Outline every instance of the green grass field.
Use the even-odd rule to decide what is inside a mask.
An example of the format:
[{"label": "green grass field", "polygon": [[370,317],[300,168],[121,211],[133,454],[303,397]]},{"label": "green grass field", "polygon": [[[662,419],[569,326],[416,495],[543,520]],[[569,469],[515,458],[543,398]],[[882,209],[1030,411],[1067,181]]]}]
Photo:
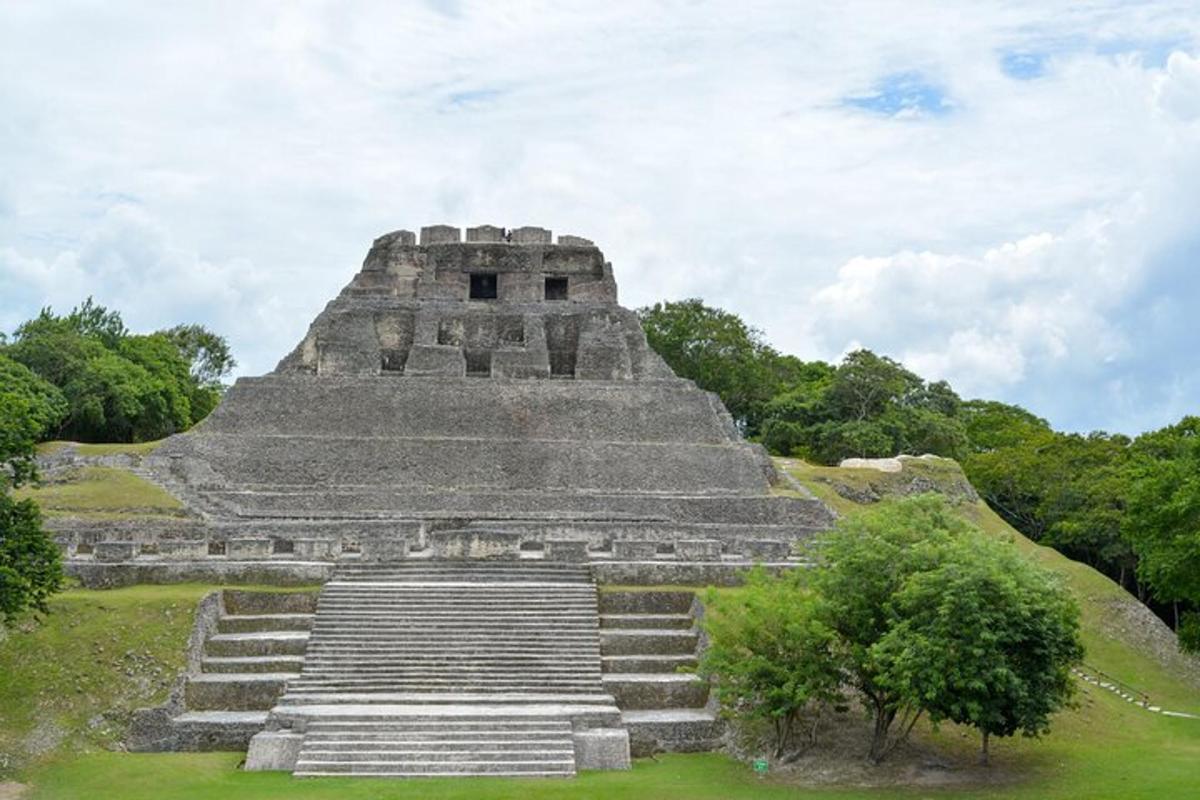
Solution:
[{"label": "green grass field", "polygon": [[[114,798],[289,798],[473,798],[572,799],[685,798],[692,800],[752,798],[960,798],[1164,800],[1200,797],[1200,720],[1170,718],[1144,711],[1106,691],[1082,684],[1077,706],[1056,716],[1050,736],[1040,740],[1009,740],[993,743],[993,768],[974,767],[978,741],[971,732],[947,725],[936,731],[921,725],[914,733],[916,746],[952,767],[945,773],[954,785],[888,786],[841,785],[833,788],[804,774],[775,773],[761,780],[745,765],[720,754],[674,755],[639,761],[629,773],[587,773],[572,781],[458,780],[385,781],[350,779],[297,780],[286,774],[240,772],[241,754],[130,754],[115,752],[129,710],[161,701],[182,662],[196,603],[212,586],[147,586],[103,592],[72,590],[54,599],[54,612],[42,626],[20,626],[0,640],[0,780],[10,776],[29,784],[27,797],[42,800]],[[1081,602],[1088,664],[1148,694],[1155,703],[1172,710],[1200,712],[1200,687],[1182,674],[1186,662],[1179,656],[1152,657],[1147,640],[1120,620],[1132,599],[1100,573],[1023,539],[981,503],[962,503],[962,512],[990,533],[1010,539],[1044,565],[1060,572]],[[818,467],[790,461],[784,464],[794,477],[845,515],[863,507],[837,493],[837,488],[889,494],[903,487],[896,477]],[[962,475],[952,463],[917,465],[923,477],[955,482]]]}]

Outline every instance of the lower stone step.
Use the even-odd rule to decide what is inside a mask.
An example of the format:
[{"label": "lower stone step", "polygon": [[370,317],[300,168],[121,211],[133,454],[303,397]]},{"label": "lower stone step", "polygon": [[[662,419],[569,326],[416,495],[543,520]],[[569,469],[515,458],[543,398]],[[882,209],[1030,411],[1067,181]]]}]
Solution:
[{"label": "lower stone step", "polygon": [[219,657],[241,657],[275,655],[304,655],[310,634],[306,631],[274,632],[218,634],[209,638],[205,644],[205,655]]},{"label": "lower stone step", "polygon": [[206,711],[266,711],[272,708],[276,701],[283,693],[288,680],[296,676],[289,673],[204,673],[188,677],[185,689],[185,705],[189,710]]},{"label": "lower stone step", "polygon": [[642,655],[646,654],[673,655],[687,655],[694,654],[698,643],[698,635],[695,631],[679,630],[607,629],[602,629],[600,633],[601,655]]},{"label": "lower stone step", "polygon": [[631,710],[622,712],[622,723],[629,731],[631,754],[635,757],[647,757],[662,752],[702,752],[720,749],[725,725],[711,712],[699,709],[666,709],[662,710]]}]

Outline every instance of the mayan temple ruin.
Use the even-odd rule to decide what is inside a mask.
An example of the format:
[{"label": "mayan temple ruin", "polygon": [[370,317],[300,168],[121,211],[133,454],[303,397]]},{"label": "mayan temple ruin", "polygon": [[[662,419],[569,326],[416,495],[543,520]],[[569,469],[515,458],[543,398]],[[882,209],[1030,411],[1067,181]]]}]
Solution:
[{"label": "mayan temple ruin", "polygon": [[833,523],[829,509],[778,474],[763,449],[743,441],[719,399],[673,373],[647,343],[636,314],[620,306],[612,267],[592,241],[536,228],[458,227],[438,226],[387,234],[374,242],[360,271],[314,321],[301,342],[267,376],[238,379],[216,411],[194,430],[168,439],[143,465],[144,475],[185,503],[191,516],[185,523],[60,531],[73,573],[91,587],[182,580],[322,586],[319,593],[227,591],[212,596],[200,610],[186,674],[166,705],[138,712],[131,745],[140,750],[248,749],[247,769],[289,769],[297,775],[572,775],[579,769],[628,768],[631,755],[713,749],[723,735],[706,683],[687,671],[702,644],[694,622],[699,607],[692,592],[626,588],[730,583],[753,562],[793,567],[796,543]]}]

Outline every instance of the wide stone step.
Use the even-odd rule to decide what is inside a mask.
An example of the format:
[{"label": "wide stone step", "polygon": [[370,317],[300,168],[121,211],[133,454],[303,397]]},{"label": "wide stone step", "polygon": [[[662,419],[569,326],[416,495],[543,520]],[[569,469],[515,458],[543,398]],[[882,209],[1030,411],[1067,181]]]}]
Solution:
[{"label": "wide stone step", "polygon": [[600,631],[601,655],[683,654],[694,654],[698,643],[698,635],[695,631],[669,630],[607,629]]},{"label": "wide stone step", "polygon": [[428,778],[473,776],[527,778],[569,778],[575,775],[574,758],[569,761],[556,762],[456,763],[414,763],[394,764],[390,762],[364,764],[360,763],[298,761],[293,775],[299,778],[338,777],[407,778]]},{"label": "wide stone step", "polygon": [[296,675],[300,673],[304,664],[304,657],[300,655],[281,655],[275,656],[227,657],[204,657],[201,662],[201,671],[205,673],[285,673]]},{"label": "wide stone step", "polygon": [[[317,761],[392,763],[430,763],[475,762],[488,763],[517,761],[526,763],[545,762],[573,762],[574,752],[572,747],[551,749],[546,742],[521,748],[495,749],[470,746],[460,749],[450,745],[439,750],[401,748],[362,750],[351,748],[333,748],[326,746],[305,747],[305,758],[309,763]],[[561,736],[556,744],[562,745]]]},{"label": "wide stone step", "polygon": [[689,614],[605,614],[600,617],[600,628],[645,629],[691,629],[695,624],[695,619]]},{"label": "wide stone step", "polygon": [[614,705],[611,695],[597,692],[593,690],[577,692],[535,692],[531,691],[511,692],[504,691],[468,692],[306,692],[293,693],[289,690],[280,699],[277,705],[285,706],[291,703],[330,705],[363,705],[370,706],[391,704],[400,705],[444,704],[468,705],[482,703],[497,705],[582,704],[605,706]]},{"label": "wide stone step", "polygon": [[264,632],[256,633],[218,634],[211,637],[205,642],[205,654],[209,656],[226,657],[264,656],[269,655],[303,655],[309,639],[309,632]]},{"label": "wide stone step", "polygon": [[291,614],[235,615],[222,616],[218,621],[218,633],[232,633],[282,631],[286,630],[295,631],[309,630],[313,626],[314,614]]},{"label": "wide stone step", "polygon": [[293,674],[272,673],[234,674],[205,673],[188,677],[185,687],[185,705],[190,710],[225,710],[240,711],[269,710],[283,692],[289,678],[295,678]]},{"label": "wide stone step", "polygon": [[420,750],[459,749],[474,747],[496,750],[517,750],[542,747],[562,740],[563,732],[558,730],[477,731],[433,730],[429,731],[348,732],[307,733],[307,741],[314,748],[333,750],[352,750],[371,751],[397,749]]},{"label": "wide stone step", "polygon": [[707,682],[694,675],[654,673],[646,674],[628,673],[606,674],[603,679],[603,685],[613,696],[622,710],[664,709],[679,708],[703,708],[707,702],[710,688]]}]

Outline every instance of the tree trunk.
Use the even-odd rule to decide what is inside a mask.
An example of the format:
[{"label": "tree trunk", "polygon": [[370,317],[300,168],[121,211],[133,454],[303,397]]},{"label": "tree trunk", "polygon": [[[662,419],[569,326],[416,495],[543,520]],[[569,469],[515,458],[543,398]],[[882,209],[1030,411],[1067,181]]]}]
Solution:
[{"label": "tree trunk", "polygon": [[880,763],[888,752],[888,734],[896,714],[896,709],[884,710],[877,706],[875,711],[874,732],[869,756],[871,761],[876,764]]},{"label": "tree trunk", "polygon": [[989,743],[990,735],[988,731],[984,730],[982,733],[982,743],[979,762],[981,766],[990,766],[989,755]]}]

